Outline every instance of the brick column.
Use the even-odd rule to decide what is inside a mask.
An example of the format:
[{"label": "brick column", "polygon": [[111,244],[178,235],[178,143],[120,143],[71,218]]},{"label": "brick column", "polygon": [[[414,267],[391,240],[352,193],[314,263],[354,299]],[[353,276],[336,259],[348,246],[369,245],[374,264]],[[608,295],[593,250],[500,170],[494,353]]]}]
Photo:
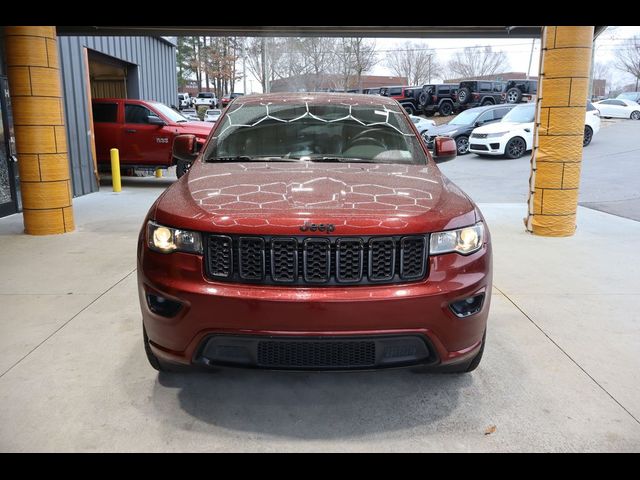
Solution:
[{"label": "brick column", "polygon": [[575,231],[586,107],[589,85],[594,26],[544,26],[542,33],[542,41],[540,79],[538,89],[536,121],[530,187],[528,216],[526,220],[527,230],[541,236],[571,236]]},{"label": "brick column", "polygon": [[74,230],[70,173],[68,158],[61,83],[59,68],[56,30],[51,26],[35,26],[31,27],[5,27],[6,57],[10,92],[12,101],[25,230],[27,234],[40,235],[70,232]]}]

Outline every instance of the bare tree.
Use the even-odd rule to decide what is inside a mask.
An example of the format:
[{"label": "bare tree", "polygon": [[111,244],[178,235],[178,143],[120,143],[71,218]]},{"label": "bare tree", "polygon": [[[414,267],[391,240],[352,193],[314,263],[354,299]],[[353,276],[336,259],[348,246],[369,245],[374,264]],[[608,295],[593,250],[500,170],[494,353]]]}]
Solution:
[{"label": "bare tree", "polygon": [[396,50],[387,57],[386,64],[397,77],[406,77],[410,85],[422,85],[426,83],[430,83],[432,78],[436,76],[435,73],[439,68],[434,52],[428,49],[428,46],[409,41],[405,41],[398,50]]},{"label": "bare tree", "polygon": [[273,38],[257,38],[253,37],[248,39],[247,43],[246,56],[247,70],[260,82],[263,92],[268,92],[267,83],[275,79],[282,52],[283,51],[277,40]]},{"label": "bare tree", "polygon": [[505,52],[501,51],[493,51],[491,47],[487,46],[483,48],[478,45],[473,47],[467,47],[461,52],[456,52],[448,64],[449,70],[458,77],[469,78],[495,74],[504,72],[509,69],[509,64]]},{"label": "bare tree", "polygon": [[638,85],[640,78],[640,36],[637,35],[633,37],[626,39],[619,50],[616,51],[616,56],[615,67],[619,70],[629,74],[635,78],[636,86],[636,90],[638,89]]},{"label": "bare tree", "polygon": [[360,37],[349,39],[349,45],[351,53],[352,63],[352,68],[355,74],[356,80],[356,85],[358,89],[362,90],[361,78],[362,74],[373,68],[378,62],[376,50],[375,41],[370,41]]},{"label": "bare tree", "polygon": [[326,83],[327,76],[334,70],[335,62],[337,41],[333,38],[309,37],[303,40],[300,45],[301,49],[300,54],[304,61],[306,66],[305,71],[309,76],[309,78],[304,87],[309,91],[317,91],[320,87]]}]

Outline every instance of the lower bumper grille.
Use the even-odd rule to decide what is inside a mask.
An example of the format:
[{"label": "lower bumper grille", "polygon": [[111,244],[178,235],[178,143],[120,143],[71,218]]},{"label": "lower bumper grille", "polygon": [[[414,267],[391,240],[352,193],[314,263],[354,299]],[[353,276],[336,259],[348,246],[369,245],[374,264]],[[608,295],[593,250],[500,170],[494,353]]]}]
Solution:
[{"label": "lower bumper grille", "polygon": [[487,146],[482,144],[470,144],[470,149],[475,150],[487,151],[489,150]]},{"label": "lower bumper grille", "polygon": [[275,369],[312,370],[366,369],[419,364],[431,364],[436,362],[435,350],[429,347],[425,338],[418,335],[376,335],[357,337],[266,337],[243,335],[212,335],[205,339],[194,362],[211,366],[220,365]]},{"label": "lower bumper grille", "polygon": [[324,342],[274,341],[260,341],[258,345],[258,351],[257,362],[259,366],[271,367],[300,368],[344,367],[366,367],[375,365],[375,343],[371,341]]}]

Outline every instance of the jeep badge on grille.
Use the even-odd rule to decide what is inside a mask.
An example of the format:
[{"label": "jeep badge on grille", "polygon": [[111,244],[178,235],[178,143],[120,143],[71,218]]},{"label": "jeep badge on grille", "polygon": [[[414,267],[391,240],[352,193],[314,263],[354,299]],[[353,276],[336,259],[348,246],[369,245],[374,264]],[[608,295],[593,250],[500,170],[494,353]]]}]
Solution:
[{"label": "jeep badge on grille", "polygon": [[305,222],[300,228],[301,232],[312,231],[318,231],[330,233],[335,230],[335,224],[318,224]]}]

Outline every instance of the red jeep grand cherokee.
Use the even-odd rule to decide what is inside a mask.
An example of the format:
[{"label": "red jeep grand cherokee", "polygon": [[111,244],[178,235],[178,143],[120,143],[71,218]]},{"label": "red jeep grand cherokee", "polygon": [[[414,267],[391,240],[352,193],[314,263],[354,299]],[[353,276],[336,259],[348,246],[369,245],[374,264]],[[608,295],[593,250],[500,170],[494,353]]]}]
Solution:
[{"label": "red jeep grand cherokee", "polygon": [[[492,266],[489,233],[481,213],[468,196],[441,174],[416,129],[396,100],[377,96],[315,93],[254,95],[236,98],[217,123],[205,145],[199,151],[192,135],[176,137],[173,155],[193,162],[189,171],[159,197],[147,215],[138,240],[138,281],[146,352],[153,368],[166,371],[177,364],[199,366],[240,366],[276,369],[362,369],[417,365],[458,372],[473,371],[482,357],[491,290]],[[456,149],[452,139],[437,138],[434,151],[435,160],[453,159]]]}]

